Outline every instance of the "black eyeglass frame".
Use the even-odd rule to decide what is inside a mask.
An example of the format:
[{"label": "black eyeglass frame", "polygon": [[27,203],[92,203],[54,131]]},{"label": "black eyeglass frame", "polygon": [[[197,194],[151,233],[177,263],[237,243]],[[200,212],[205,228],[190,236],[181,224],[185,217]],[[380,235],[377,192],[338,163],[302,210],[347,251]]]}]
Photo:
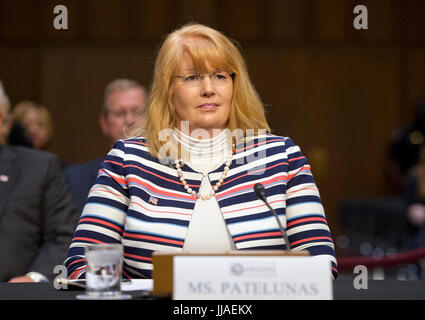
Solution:
[{"label": "black eyeglass frame", "polygon": [[[212,81],[212,78],[211,77],[220,72],[215,72],[211,74],[205,73],[196,74],[196,73],[190,75],[192,75],[201,76],[201,80],[205,80],[204,79],[207,75]],[[236,73],[234,72],[225,72],[231,77],[232,81],[234,81]],[[175,75],[173,77],[179,78],[184,80],[185,79],[189,76]]]}]

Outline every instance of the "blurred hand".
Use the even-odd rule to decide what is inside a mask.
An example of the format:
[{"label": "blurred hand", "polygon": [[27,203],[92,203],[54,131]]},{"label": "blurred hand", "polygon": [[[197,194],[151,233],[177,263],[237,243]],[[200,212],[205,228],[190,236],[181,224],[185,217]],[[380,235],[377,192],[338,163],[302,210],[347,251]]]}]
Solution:
[{"label": "blurred hand", "polygon": [[8,281],[8,282],[13,283],[17,283],[30,282],[34,282],[31,278],[25,275],[23,276],[15,277]]},{"label": "blurred hand", "polygon": [[413,204],[408,207],[407,212],[408,219],[412,225],[416,226],[420,226],[424,224],[425,222],[425,206],[421,204]]}]

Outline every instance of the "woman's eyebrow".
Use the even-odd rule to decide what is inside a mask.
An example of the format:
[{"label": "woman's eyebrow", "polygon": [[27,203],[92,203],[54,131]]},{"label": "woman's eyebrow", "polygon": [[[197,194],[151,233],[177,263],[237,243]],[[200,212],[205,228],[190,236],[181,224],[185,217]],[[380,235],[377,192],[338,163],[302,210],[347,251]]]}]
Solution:
[{"label": "woman's eyebrow", "polygon": [[[196,69],[186,69],[182,71],[184,72],[182,73],[193,73],[200,74],[205,73]],[[210,69],[212,70],[207,73],[214,73],[224,71],[224,69],[222,68],[212,68],[214,69]]]}]

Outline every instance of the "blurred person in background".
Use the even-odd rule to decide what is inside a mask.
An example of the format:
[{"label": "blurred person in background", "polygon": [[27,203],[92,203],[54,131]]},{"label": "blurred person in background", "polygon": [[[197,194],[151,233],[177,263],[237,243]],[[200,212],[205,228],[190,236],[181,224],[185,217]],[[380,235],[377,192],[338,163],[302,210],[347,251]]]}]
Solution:
[{"label": "blurred person in background", "polygon": [[422,144],[419,153],[419,160],[417,164],[410,169],[406,175],[405,181],[404,196],[407,210],[406,213],[410,229],[409,236],[409,249],[417,248],[425,245],[425,144]]},{"label": "blurred person in background", "polygon": [[21,146],[6,145],[8,135],[13,122],[13,117],[10,112],[10,102],[0,82],[0,255],[1,259],[0,268],[0,281],[21,282],[39,282],[52,280],[54,276],[53,270],[56,265],[60,265],[64,258],[79,216],[65,182],[59,160],[51,153]]},{"label": "blurred person in background", "polygon": [[387,173],[394,192],[400,194],[404,188],[404,181],[411,168],[417,164],[419,160],[419,154],[421,146],[425,140],[425,100],[418,102],[415,107],[415,113],[412,122],[395,130],[391,137],[389,145],[389,159],[387,168]]},{"label": "blurred person in background", "polygon": [[[145,108],[148,94],[146,88],[138,82],[128,79],[116,79],[108,84],[104,91],[104,96],[102,108],[99,117],[99,122],[102,132],[108,139],[111,147],[118,140],[123,138],[125,130],[135,124],[135,120],[145,116]],[[100,157],[90,161],[69,166],[65,170],[65,175],[72,194],[81,213],[85,204],[89,191],[97,176],[99,170],[104,159],[104,155]]]},{"label": "blurred person in background", "polygon": [[51,145],[53,134],[53,127],[51,114],[48,109],[44,106],[31,101],[22,101],[15,106],[12,111],[14,120],[20,123],[24,130],[26,137],[31,141],[33,148],[40,150],[48,150]]}]

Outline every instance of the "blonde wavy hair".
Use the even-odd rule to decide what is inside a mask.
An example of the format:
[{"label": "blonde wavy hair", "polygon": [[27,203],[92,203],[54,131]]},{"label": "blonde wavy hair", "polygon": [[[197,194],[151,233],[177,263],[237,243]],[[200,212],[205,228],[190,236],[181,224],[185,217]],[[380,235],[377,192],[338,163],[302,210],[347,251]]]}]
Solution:
[{"label": "blonde wavy hair", "polygon": [[207,64],[219,69],[235,73],[233,84],[233,93],[230,113],[226,129],[245,132],[248,128],[252,132],[265,131],[271,131],[266,119],[263,103],[250,80],[245,62],[239,50],[234,42],[218,31],[204,25],[189,23],[169,34],[165,39],[157,54],[154,69],[154,74],[152,86],[150,93],[145,121],[145,126],[138,126],[130,132],[130,136],[138,136],[143,135],[147,138],[148,150],[152,156],[158,157],[160,148],[167,142],[160,139],[161,130],[174,128],[177,120],[175,110],[172,103],[173,85],[173,80],[178,71],[183,59],[183,54],[186,50],[191,56],[195,68],[201,72],[208,73]]}]

